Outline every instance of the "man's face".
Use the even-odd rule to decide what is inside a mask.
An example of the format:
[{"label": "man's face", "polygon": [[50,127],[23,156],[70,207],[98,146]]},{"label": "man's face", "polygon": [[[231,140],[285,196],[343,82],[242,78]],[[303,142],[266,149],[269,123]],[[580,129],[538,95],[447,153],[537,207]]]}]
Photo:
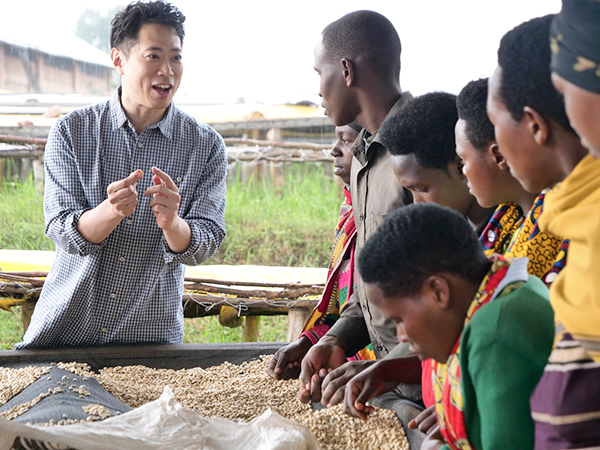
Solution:
[{"label": "man's face", "polygon": [[496,195],[497,189],[494,185],[499,169],[492,156],[487,149],[481,150],[476,149],[467,138],[466,131],[466,121],[460,118],[455,127],[456,152],[462,161],[462,171],[468,181],[467,185],[469,189],[469,193],[477,198],[478,203],[483,207],[492,207],[506,200],[498,200]]},{"label": "man's face", "polygon": [[122,99],[128,102],[129,108],[135,108],[139,110],[163,110],[167,108],[179,86],[183,71],[181,40],[173,28],[158,24],[143,24],[139,31],[138,40],[131,46],[127,57],[122,50],[113,51],[115,66],[122,78]]},{"label": "man's face", "polygon": [[436,331],[440,325],[434,320],[435,312],[431,306],[432,304],[427,297],[430,293],[425,289],[411,296],[397,295],[385,296],[377,284],[365,283],[367,297],[381,312],[385,317],[394,321],[397,325],[397,337],[400,342],[408,342],[410,351],[415,354],[422,360],[432,358],[439,362],[445,363],[449,355],[448,350],[455,343],[441,343]]},{"label": "man's face", "polygon": [[540,170],[544,163],[541,159],[546,156],[544,149],[540,147],[534,139],[525,122],[525,117],[519,122],[515,121],[506,106],[500,92],[502,70],[499,66],[490,78],[487,102],[487,110],[490,120],[494,126],[496,141],[499,146],[512,174],[528,192],[537,194],[554,183],[548,179],[548,171]]},{"label": "man's face", "polygon": [[336,141],[330,151],[331,156],[334,157],[334,168],[333,173],[341,178],[346,184],[350,184],[350,170],[353,157],[352,150],[353,144],[359,133],[350,126],[343,126],[341,127],[336,127]]},{"label": "man's face", "polygon": [[600,117],[600,94],[585,90],[561,77],[553,72],[552,77],[553,83],[557,90],[563,94],[565,102],[565,108],[571,124],[580,137],[582,145],[590,150],[590,154],[596,158],[600,158],[600,129],[598,126],[598,117]]},{"label": "man's face", "polygon": [[319,95],[322,99],[321,105],[325,110],[325,115],[327,115],[335,126],[341,126],[346,125],[354,121],[357,115],[356,111],[352,104],[351,97],[344,74],[344,69],[341,61],[335,61],[329,56],[320,39],[315,48],[314,68],[320,79]]},{"label": "man's face", "polygon": [[413,194],[414,203],[432,203],[451,208],[464,215],[467,213],[474,199],[469,193],[465,178],[460,174],[457,166],[454,162],[448,165],[448,173],[442,170],[425,168],[420,164],[414,154],[407,155],[393,155],[392,160],[393,171],[399,183]]}]

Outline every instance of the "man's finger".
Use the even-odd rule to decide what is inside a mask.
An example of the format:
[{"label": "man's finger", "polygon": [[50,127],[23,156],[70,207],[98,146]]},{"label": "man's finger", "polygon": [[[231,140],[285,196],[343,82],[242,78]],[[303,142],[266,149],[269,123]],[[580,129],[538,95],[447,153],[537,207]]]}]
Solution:
[{"label": "man's finger", "polygon": [[135,185],[138,181],[142,179],[144,175],[142,171],[139,169],[130,174],[127,178],[120,180],[111,183],[107,189],[110,192],[116,192],[123,189],[128,188]]},{"label": "man's finger", "polygon": [[366,379],[364,383],[362,384],[362,388],[358,394],[355,401],[357,403],[364,405],[368,402],[374,397],[375,397],[377,393],[375,388],[373,384],[371,383],[369,379]]},{"label": "man's finger", "polygon": [[152,170],[153,174],[157,176],[158,176],[165,186],[169,189],[173,191],[178,192],[179,191],[177,187],[169,175],[160,169],[154,166],[153,165]]},{"label": "man's finger", "polygon": [[276,374],[280,374],[285,371],[286,366],[289,362],[289,357],[288,353],[284,351],[279,355],[277,360],[276,363],[274,371]]},{"label": "man's finger", "polygon": [[142,170],[138,169],[130,174],[128,177],[123,180],[123,187],[133,186],[136,183],[143,178],[144,174]]},{"label": "man's finger", "polygon": [[269,362],[267,369],[268,374],[272,377],[276,379],[279,379],[278,375],[281,371],[277,372],[275,371],[276,367],[276,364],[278,360],[278,353],[274,353],[276,354],[273,357]]},{"label": "man's finger", "polygon": [[328,405],[333,406],[343,402],[345,394],[346,386],[344,385],[336,390],[328,399],[327,402]]},{"label": "man's finger", "polygon": [[320,402],[321,398],[321,393],[322,377],[318,374],[314,374],[311,380],[310,393],[312,403],[316,403]]},{"label": "man's finger", "polygon": [[359,393],[360,389],[360,386],[356,384],[347,386],[344,398],[343,409],[345,413],[363,420],[366,420],[366,415],[362,408],[358,408],[355,399]]}]

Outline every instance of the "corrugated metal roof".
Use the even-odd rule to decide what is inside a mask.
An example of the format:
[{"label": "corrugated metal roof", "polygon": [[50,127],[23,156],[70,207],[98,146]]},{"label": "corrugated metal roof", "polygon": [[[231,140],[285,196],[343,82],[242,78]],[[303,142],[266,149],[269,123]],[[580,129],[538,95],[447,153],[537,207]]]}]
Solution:
[{"label": "corrugated metal roof", "polygon": [[20,21],[16,24],[7,23],[7,19],[11,16],[6,14],[4,20],[0,19],[0,40],[7,43],[17,46],[34,49],[51,55],[70,58],[76,60],[112,68],[112,63],[109,55],[105,53],[78,37],[70,31],[54,27],[43,30],[40,30],[27,24],[26,22]]}]

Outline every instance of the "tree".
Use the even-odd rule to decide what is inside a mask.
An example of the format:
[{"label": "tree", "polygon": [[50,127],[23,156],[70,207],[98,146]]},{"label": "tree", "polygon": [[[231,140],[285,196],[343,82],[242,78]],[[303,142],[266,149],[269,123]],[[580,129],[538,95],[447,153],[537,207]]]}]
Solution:
[{"label": "tree", "polygon": [[110,22],[117,11],[124,9],[121,5],[111,9],[104,15],[98,10],[88,8],[82,13],[77,21],[75,34],[79,37],[99,49],[106,53],[110,53]]}]

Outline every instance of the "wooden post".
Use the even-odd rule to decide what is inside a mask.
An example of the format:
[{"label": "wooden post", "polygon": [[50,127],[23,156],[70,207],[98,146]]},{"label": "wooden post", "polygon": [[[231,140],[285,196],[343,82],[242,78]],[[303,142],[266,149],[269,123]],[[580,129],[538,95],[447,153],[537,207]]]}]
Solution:
[{"label": "wooden post", "polygon": [[243,330],[243,342],[257,342],[259,329],[260,316],[245,316],[245,322]]},{"label": "wooden post", "polygon": [[285,185],[285,177],[283,165],[279,162],[271,161],[269,164],[270,169],[270,173],[273,187],[278,188],[283,188]]},{"label": "wooden post", "polygon": [[19,177],[22,182],[26,181],[32,173],[32,162],[31,158],[20,158],[20,166]]},{"label": "wooden post", "polygon": [[288,323],[287,338],[288,342],[293,342],[297,340],[311,312],[311,309],[301,308],[297,308],[293,307],[289,309],[288,318]]},{"label": "wooden post", "polygon": [[23,332],[26,331],[30,323],[31,318],[35,308],[37,298],[27,298],[25,302],[21,306],[21,317],[23,325]]},{"label": "wooden post", "polygon": [[5,181],[6,173],[6,159],[4,158],[0,158],[0,183],[2,183]]},{"label": "wooden post", "polygon": [[42,159],[35,159],[32,161],[33,169],[33,174],[35,189],[37,194],[39,195],[43,194],[45,172],[44,174],[44,165]]}]

